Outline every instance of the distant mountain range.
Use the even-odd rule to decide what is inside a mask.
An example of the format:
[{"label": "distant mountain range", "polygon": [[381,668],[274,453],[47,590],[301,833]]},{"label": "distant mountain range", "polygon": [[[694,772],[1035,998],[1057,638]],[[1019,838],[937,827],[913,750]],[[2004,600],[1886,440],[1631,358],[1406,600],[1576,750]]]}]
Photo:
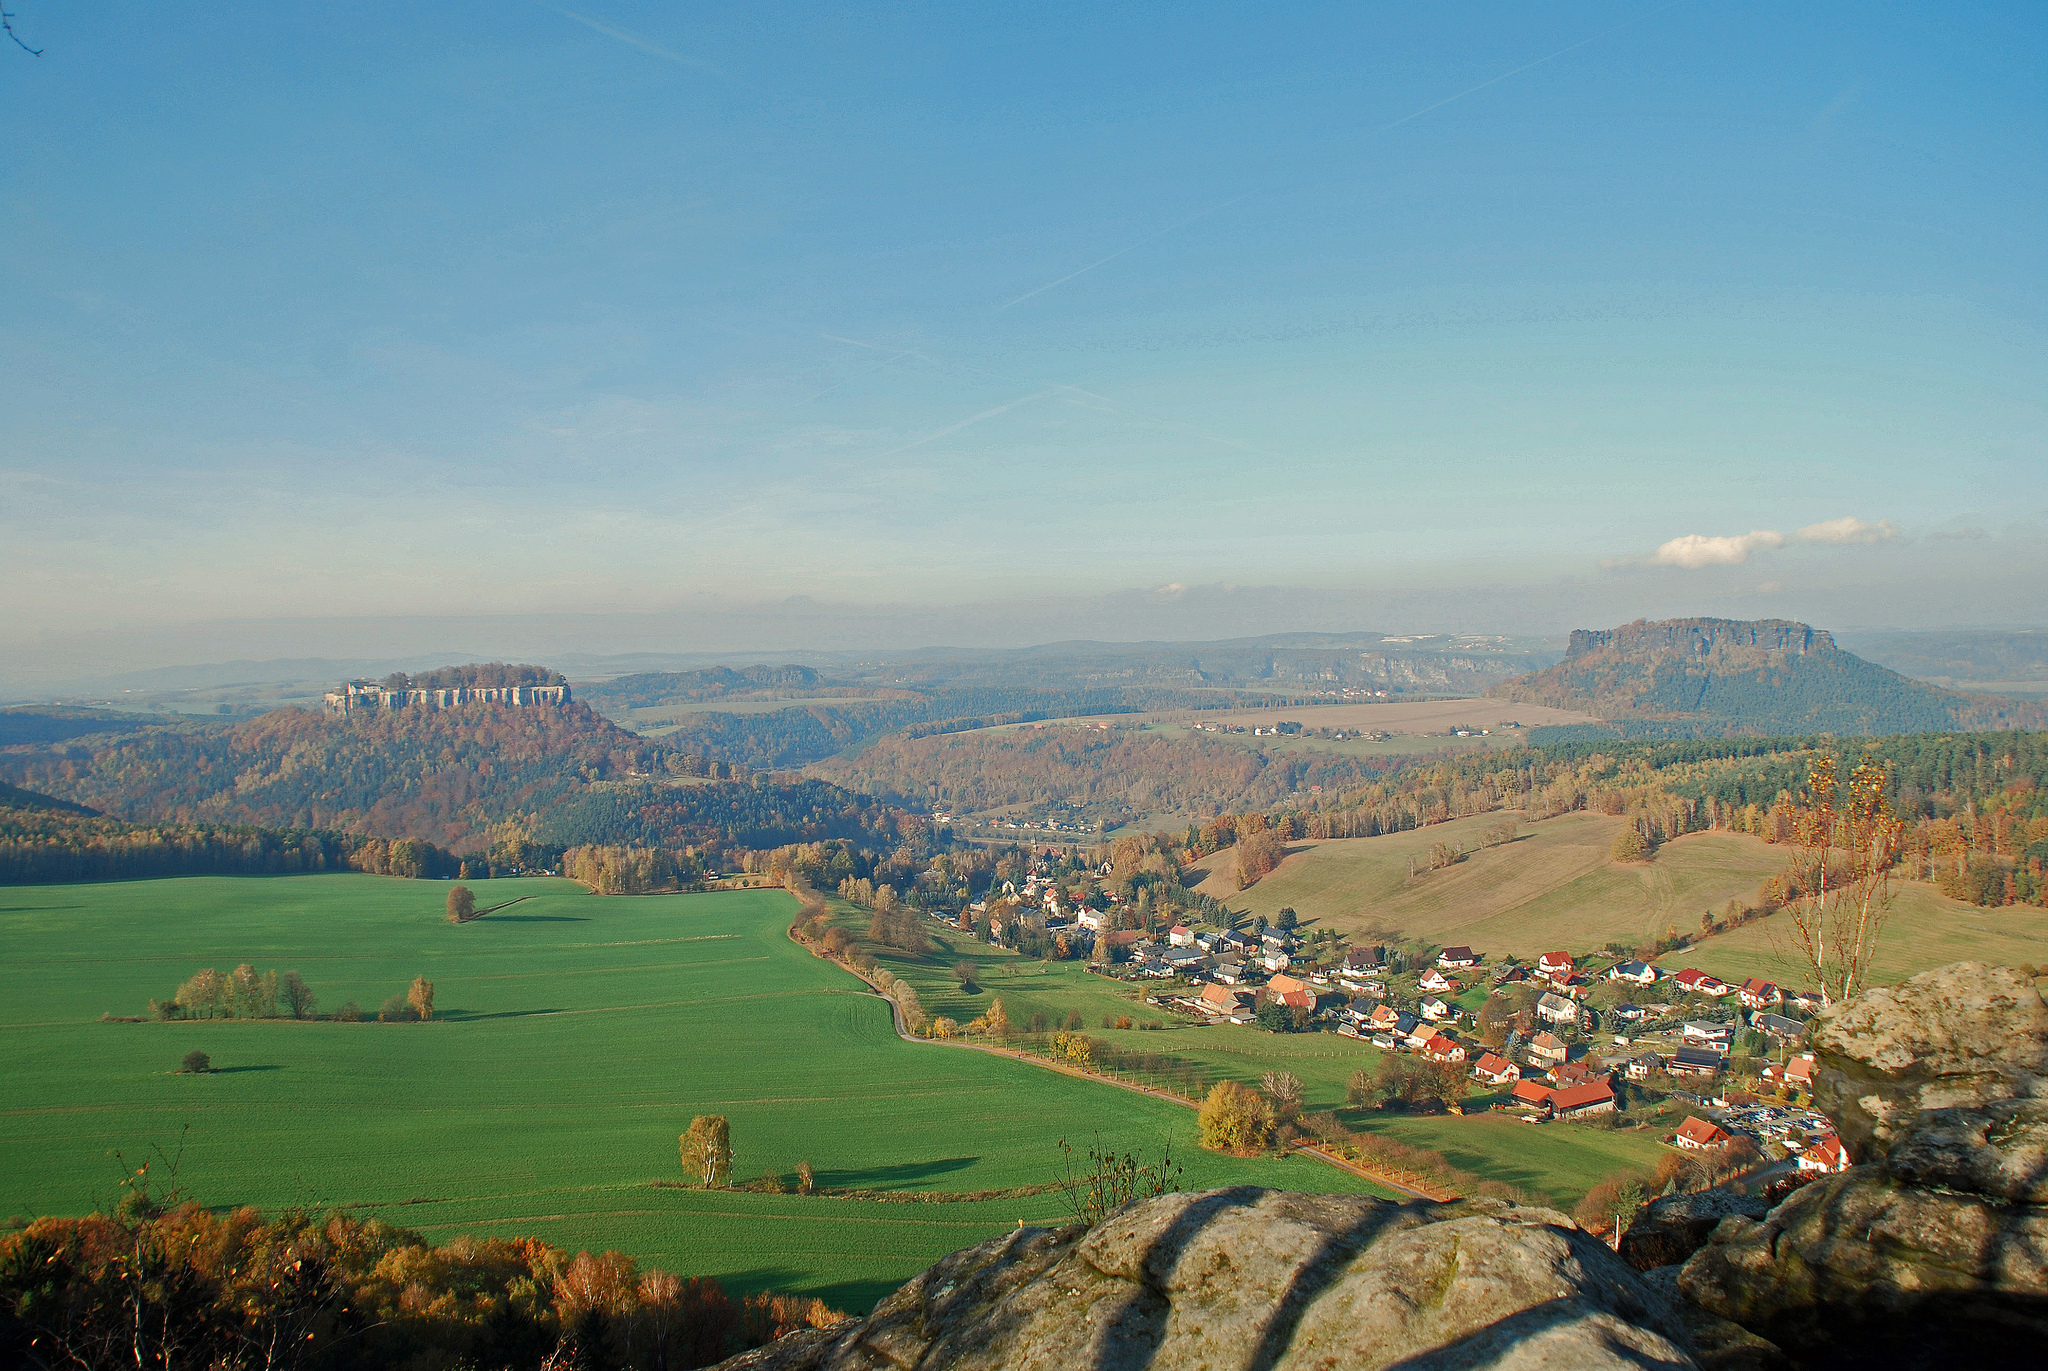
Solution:
[{"label": "distant mountain range", "polygon": [[1828,733],[1859,736],[1961,730],[2048,727],[2048,709],[2037,703],[1945,690],[1905,676],[1841,649],[1828,632],[1787,620],[1743,621],[1691,618],[1572,632],[1564,660],[1488,690],[1498,698],[1578,710],[1600,716],[1625,736],[1670,737]]}]

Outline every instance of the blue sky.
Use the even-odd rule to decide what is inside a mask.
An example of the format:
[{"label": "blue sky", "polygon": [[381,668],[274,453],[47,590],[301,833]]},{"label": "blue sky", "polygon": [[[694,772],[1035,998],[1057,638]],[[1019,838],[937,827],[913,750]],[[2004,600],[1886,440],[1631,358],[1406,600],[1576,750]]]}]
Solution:
[{"label": "blue sky", "polygon": [[18,29],[43,55],[0,49],[0,539],[0,639],[58,653],[67,634],[210,621],[647,611],[774,604],[789,595],[872,606],[1093,602],[1251,586],[1314,589],[1303,626],[1559,631],[1576,623],[1695,611],[1867,624],[2038,622],[2048,559],[2043,330],[2048,11],[2032,6],[1491,5],[746,7],[603,3],[207,7],[17,0]]}]

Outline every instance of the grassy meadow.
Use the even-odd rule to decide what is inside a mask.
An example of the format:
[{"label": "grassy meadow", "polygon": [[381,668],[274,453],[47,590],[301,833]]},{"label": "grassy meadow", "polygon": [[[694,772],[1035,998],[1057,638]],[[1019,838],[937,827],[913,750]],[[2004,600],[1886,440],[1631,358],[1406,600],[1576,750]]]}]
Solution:
[{"label": "grassy meadow", "polygon": [[[695,1113],[731,1118],[741,1182],[811,1161],[821,1187],[952,1193],[1023,1188],[1052,1179],[1060,1137],[1153,1150],[1170,1138],[1193,1187],[1249,1182],[1303,1189],[1354,1190],[1364,1183],[1309,1159],[1238,1161],[1198,1150],[1192,1110],[985,1054],[899,1041],[882,1000],[783,936],[794,902],[782,891],[601,899],[566,881],[477,882],[478,905],[534,897],[469,926],[444,922],[445,885],[351,874],[10,888],[0,891],[0,944],[14,991],[0,1006],[0,1204],[8,1214],[81,1213],[114,1195],[122,1164],[183,1148],[177,1183],[206,1205],[354,1205],[442,1240],[460,1233],[535,1235],[573,1250],[615,1248],[682,1273],[715,1275],[736,1287],[816,1292],[841,1307],[860,1308],[941,1254],[1062,1212],[1059,1196],[907,1203],[655,1187],[680,1176],[675,1139]],[[422,973],[435,983],[436,1020],[423,1024],[250,1021],[102,1024],[100,1014],[138,1015],[200,966],[299,970],[328,1011],[353,998],[370,1012]],[[215,1074],[173,1074],[191,1049],[210,1054]]]},{"label": "grassy meadow", "polygon": [[[1521,822],[1519,837],[1509,844],[1482,849],[1482,835],[1511,815],[1482,815],[1392,835],[1294,844],[1284,864],[1247,891],[1233,892],[1229,852],[1208,859],[1215,873],[1200,887],[1242,910],[1271,917],[1283,906],[1345,932],[1388,929],[1446,944],[1466,944],[1482,952],[1533,955],[1556,948],[1586,950],[1617,940],[1639,945],[1668,928],[1697,929],[1701,912],[1721,909],[1730,898],[1752,900],[1761,881],[1783,869],[1785,855],[1759,839],[1730,833],[1691,834],[1664,845],[1650,864],[1616,864],[1610,850],[1623,821],[1598,814],[1573,813],[1537,823]],[[1439,842],[1460,843],[1473,850],[1465,860],[1441,871],[1410,875],[1410,863]]]},{"label": "grassy meadow", "polygon": [[[1942,896],[1931,884],[1905,881],[1896,888],[1897,897],[1873,961],[1873,981],[1879,984],[1893,983],[1922,971],[1960,960],[1979,960],[1995,964],[2048,966],[2048,910],[2022,905],[1991,909],[1965,905]],[[1695,948],[1658,959],[1658,965],[1673,970],[1692,966],[1727,980],[1757,975],[1794,987],[1808,984],[1794,953],[1785,916],[1780,913],[1707,940]]]}]

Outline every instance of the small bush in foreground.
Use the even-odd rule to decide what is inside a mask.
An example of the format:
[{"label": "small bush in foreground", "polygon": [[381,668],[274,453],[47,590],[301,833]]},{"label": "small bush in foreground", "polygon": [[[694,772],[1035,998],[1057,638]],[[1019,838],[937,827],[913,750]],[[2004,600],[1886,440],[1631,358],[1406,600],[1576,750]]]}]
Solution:
[{"label": "small bush in foreground", "polygon": [[180,1074],[203,1074],[211,1071],[210,1059],[207,1053],[197,1050],[185,1054],[179,1069]]}]

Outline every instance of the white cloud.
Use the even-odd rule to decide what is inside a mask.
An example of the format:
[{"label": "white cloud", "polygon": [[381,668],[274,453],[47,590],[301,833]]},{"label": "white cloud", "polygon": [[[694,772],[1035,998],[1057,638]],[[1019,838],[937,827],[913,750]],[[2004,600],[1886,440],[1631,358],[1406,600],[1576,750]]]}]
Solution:
[{"label": "white cloud", "polygon": [[1867,544],[1888,541],[1899,536],[1898,526],[1888,519],[1871,522],[1864,521],[1853,516],[1844,517],[1807,526],[1798,530],[1796,537],[1804,541],[1838,544],[1863,543]]},{"label": "white cloud", "polygon": [[1757,530],[1743,535],[1717,536],[1694,534],[1675,538],[1661,545],[1649,560],[1652,565],[1663,565],[1694,569],[1712,566],[1738,565],[1747,561],[1752,552],[1758,549],[1782,547],[1786,541],[1785,535],[1777,531]]}]

